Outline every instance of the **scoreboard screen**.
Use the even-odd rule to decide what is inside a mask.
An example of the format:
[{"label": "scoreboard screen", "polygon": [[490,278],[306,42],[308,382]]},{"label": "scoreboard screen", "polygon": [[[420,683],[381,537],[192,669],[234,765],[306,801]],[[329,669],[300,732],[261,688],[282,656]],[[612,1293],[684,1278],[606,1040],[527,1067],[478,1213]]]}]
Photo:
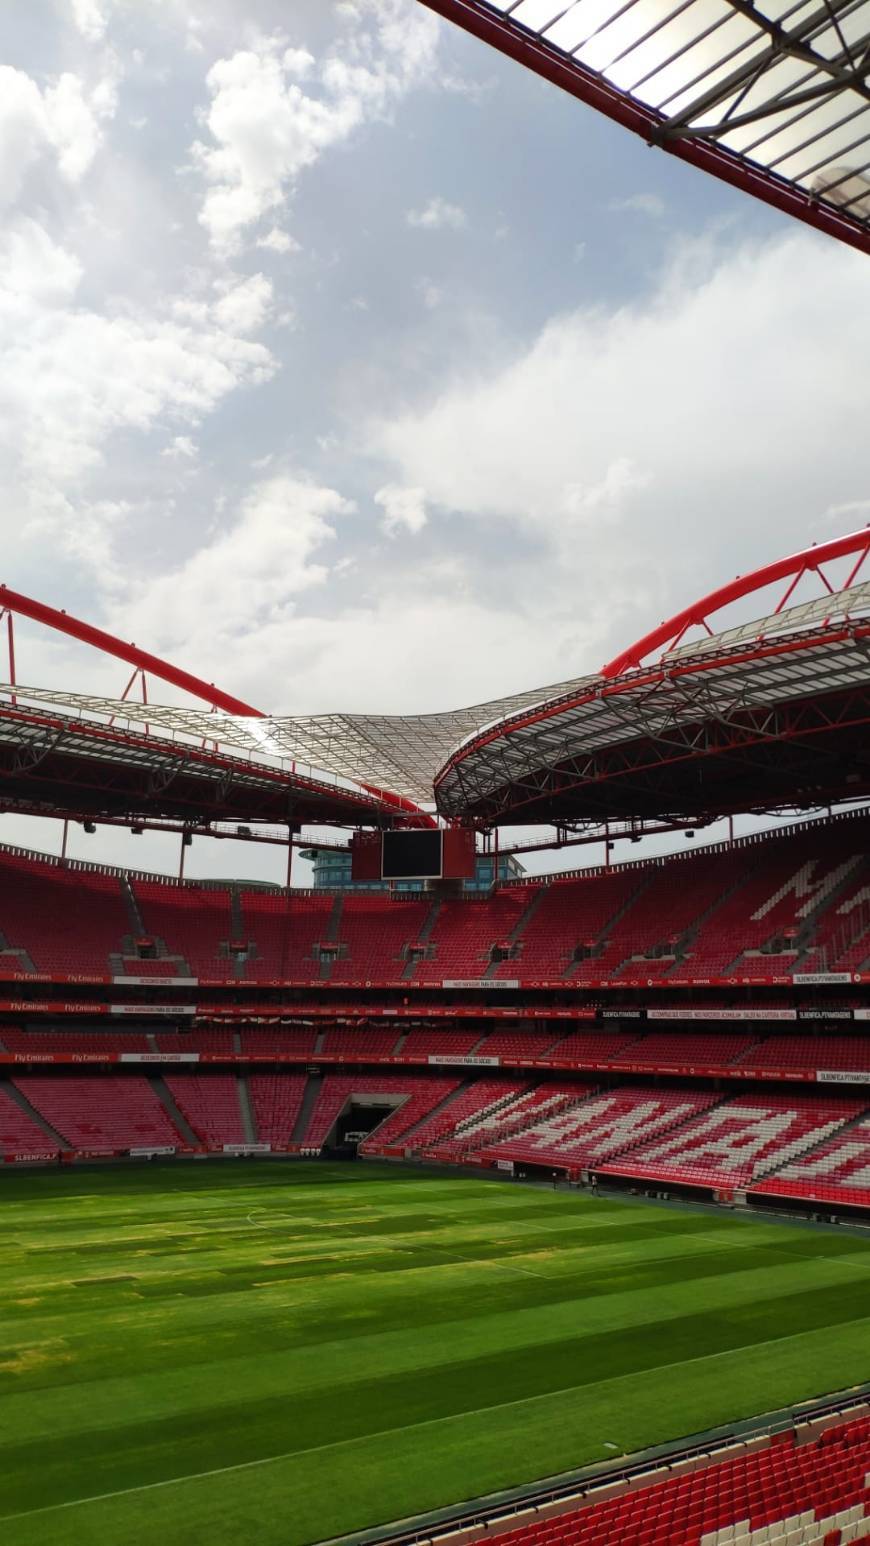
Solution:
[{"label": "scoreboard screen", "polygon": [[382,854],[382,878],[388,880],[429,878],[437,879],[442,877],[442,847],[443,833],[438,829],[412,830],[384,831]]}]

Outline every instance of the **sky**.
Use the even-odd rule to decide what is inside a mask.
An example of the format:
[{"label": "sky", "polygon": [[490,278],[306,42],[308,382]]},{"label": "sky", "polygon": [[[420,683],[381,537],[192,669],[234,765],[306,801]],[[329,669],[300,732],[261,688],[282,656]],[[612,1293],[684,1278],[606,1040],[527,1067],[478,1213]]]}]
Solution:
[{"label": "sky", "polygon": [[[655,150],[408,0],[6,0],[0,9],[0,581],[120,634],[270,712],[423,711],[474,702],[593,670],[659,620],[738,572],[870,522],[866,421],[870,322],[870,262]],[[120,694],[125,668],[28,624],[17,625],[19,681]],[[104,833],[73,835],[70,852],[112,862],[173,867],[175,840]],[[195,843],[187,873],[279,875],[280,856],[243,845]],[[0,840],[57,848],[58,832],[3,815]]]}]

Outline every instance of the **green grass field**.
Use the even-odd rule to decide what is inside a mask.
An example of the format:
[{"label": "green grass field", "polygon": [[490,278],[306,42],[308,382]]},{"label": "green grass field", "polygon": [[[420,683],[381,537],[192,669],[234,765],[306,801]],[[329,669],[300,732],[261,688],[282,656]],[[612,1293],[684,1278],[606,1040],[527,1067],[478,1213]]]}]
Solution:
[{"label": "green grass field", "polygon": [[850,1235],[379,1167],[290,1163],[283,1165],[170,1166],[7,1175],[0,1179],[0,1538],[5,1546],[298,1546],[555,1473],[706,1428],[870,1378],[870,1242]]}]

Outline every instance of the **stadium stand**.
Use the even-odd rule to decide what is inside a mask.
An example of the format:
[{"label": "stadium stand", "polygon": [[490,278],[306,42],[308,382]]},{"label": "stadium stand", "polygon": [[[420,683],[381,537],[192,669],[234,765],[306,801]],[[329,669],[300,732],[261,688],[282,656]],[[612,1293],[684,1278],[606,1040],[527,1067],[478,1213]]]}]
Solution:
[{"label": "stadium stand", "polygon": [[336,900],[330,895],[298,896],[244,891],[240,896],[241,938],[251,946],[244,966],[245,980],[291,979],[312,980],[318,977],[320,964],[314,947],[327,939]]},{"label": "stadium stand", "polygon": [[228,947],[233,935],[229,890],[200,887],[169,887],[162,883],[137,880],[133,882],[133,892],[147,935],[162,941],[168,954],[182,960],[193,976],[205,978],[227,978],[233,976]]},{"label": "stadium stand", "polygon": [[659,1135],[706,1110],[718,1100],[717,1095],[692,1091],[654,1091],[641,1087],[629,1086],[591,1097],[579,1099],[573,1108],[533,1124],[520,1137],[485,1149],[484,1154],[492,1160],[502,1159],[547,1166],[599,1168],[610,1158],[638,1145],[653,1134]]},{"label": "stadium stand", "polygon": [[385,1146],[404,1143],[418,1123],[455,1092],[459,1084],[457,1079],[432,1079],[416,1082],[410,1093],[378,1126],[360,1146],[361,1153],[376,1153]]},{"label": "stadium stand", "polygon": [[736,1446],[734,1453],[674,1467],[675,1474],[660,1473],[655,1481],[644,1477],[588,1492],[583,1505],[511,1526],[504,1518],[479,1535],[470,1533],[465,1540],[495,1539],[499,1546],[598,1546],[606,1541],[626,1546],[766,1546],[767,1542],[790,1546],[837,1546],[870,1538],[870,1419],[863,1416],[816,1433],[810,1428]]},{"label": "stadium stand", "polygon": [[167,1075],[165,1082],[179,1110],[183,1114],[196,1136],[206,1147],[219,1150],[226,1144],[244,1144],[247,1140],[243,1125],[237,1078],[232,1074],[208,1074]]},{"label": "stadium stand", "polygon": [[278,1030],[245,1029],[239,1033],[241,1051],[254,1056],[265,1056],[291,1052],[298,1055],[310,1056],[314,1054],[320,1033],[316,1027],[300,1026],[296,1025]]},{"label": "stadium stand", "polygon": [[511,1089],[455,1124],[454,1129],[422,1152],[434,1158],[452,1160],[471,1154],[490,1144],[501,1142],[576,1105],[577,1100],[593,1093],[594,1086],[553,1084],[535,1088]]},{"label": "stadium stand", "polygon": [[736,1064],[746,1064],[757,1069],[770,1068],[786,1071],[806,1071],[817,1070],[870,1072],[870,1037],[830,1035],[823,1036],[779,1034],[765,1039],[735,1059]]},{"label": "stadium stand", "polygon": [[392,898],[387,894],[287,894],[252,888],[179,884],[47,861],[18,850],[0,850],[0,956],[16,973],[49,972],[153,977],[190,975],[207,980],[438,984],[466,980],[592,983],[601,979],[642,986],[652,975],[681,982],[744,973],[762,982],[870,961],[870,863],[866,821],[806,823],[792,830],[593,874],[507,886],[489,898]]},{"label": "stadium stand", "polygon": [[183,1137],[171,1122],[167,1112],[147,1080],[139,1076],[72,1076],[27,1075],[16,1077],[13,1082],[33,1108],[77,1151],[122,1153],[132,1148],[154,1146],[186,1147]]},{"label": "stadium stand", "polygon": [[159,1031],[153,1036],[156,1051],[169,1053],[202,1052],[228,1055],[235,1051],[233,1031],[198,1026],[195,1030],[173,1033]]},{"label": "stadium stand", "polygon": [[330,981],[388,980],[401,978],[406,964],[405,947],[417,937],[430,905],[423,900],[390,900],[381,895],[348,895],[343,900],[340,923],[340,952],[333,964]]},{"label": "stadium stand", "polygon": [[[110,969],[109,953],[119,951],[131,928],[117,874],[98,870],[65,870],[40,860],[26,858],[17,853],[3,853],[0,892],[0,929],[9,946],[26,953],[26,959],[37,972],[108,974]],[[31,969],[25,963],[16,969]]]},{"label": "stadium stand", "polygon": [[761,1193],[857,1206],[870,1206],[870,1118],[863,1116],[860,1120],[846,1123],[838,1132],[818,1145],[807,1155],[786,1164],[755,1189]]},{"label": "stadium stand", "polygon": [[757,1040],[753,1033],[695,1033],[688,1031],[650,1033],[634,1041],[627,1047],[615,1053],[610,1060],[613,1067],[618,1068],[621,1064],[646,1065],[652,1068],[675,1066],[727,1067],[745,1054],[750,1062],[749,1051]]},{"label": "stadium stand", "polygon": [[772,1094],[739,1096],[705,1112],[671,1136],[635,1147],[624,1165],[616,1162],[599,1167],[604,1171],[626,1171],[635,1177],[715,1187],[747,1189],[764,1176],[807,1153],[861,1113],[864,1103],[846,1098]]},{"label": "stadium stand", "polygon": [[388,1022],[381,1027],[373,1026],[362,1028],[335,1028],[326,1030],[319,1051],[325,1054],[342,1057],[347,1060],[367,1061],[371,1059],[388,1058],[393,1052],[400,1034],[397,1024]]},{"label": "stadium stand", "polygon": [[353,1096],[366,1097],[372,1105],[378,1103],[371,1097],[382,1096],[385,1102],[392,1105],[408,1098],[422,1101],[421,1116],[443,1099],[443,1093],[439,1094],[439,1080],[426,1080],[424,1090],[419,1077],[393,1074],[348,1076],[341,1074],[326,1074],[324,1078],[305,1131],[298,1140],[305,1149],[319,1151],[327,1141],[336,1122]]},{"label": "stadium stand", "polygon": [[464,1124],[484,1112],[495,1109],[529,1086],[515,1080],[481,1078],[459,1087],[452,1099],[418,1128],[413,1135],[413,1148],[421,1152],[430,1152],[443,1142],[445,1148],[453,1143]]},{"label": "stadium stand", "polygon": [[468,1056],[476,1052],[479,1044],[483,1039],[478,1029],[452,1028],[426,1029],[413,1029],[407,1034],[403,1047],[403,1055],[419,1057],[436,1057],[440,1055],[448,1057],[459,1057]]},{"label": "stadium stand", "polygon": [[98,1031],[90,1029],[39,1031],[2,1027],[2,1044],[9,1053],[32,1055],[36,1060],[42,1055],[56,1053],[72,1055],[86,1054],[92,1058],[101,1053],[111,1055],[123,1052],[146,1052],[150,1047],[145,1036],[133,1030]]},{"label": "stadium stand", "polygon": [[574,1032],[554,1042],[543,1055],[544,1061],[575,1061],[580,1065],[587,1063],[611,1062],[638,1039],[638,1031],[619,1032],[615,1031],[596,1031]]},{"label": "stadium stand", "polygon": [[0,1154],[53,1154],[57,1149],[57,1144],[51,1141],[26,1110],[18,1106],[7,1089],[0,1088]]},{"label": "stadium stand", "polygon": [[308,1075],[268,1072],[248,1075],[247,1084],[258,1142],[269,1143],[274,1150],[283,1150],[289,1146],[301,1108]]}]

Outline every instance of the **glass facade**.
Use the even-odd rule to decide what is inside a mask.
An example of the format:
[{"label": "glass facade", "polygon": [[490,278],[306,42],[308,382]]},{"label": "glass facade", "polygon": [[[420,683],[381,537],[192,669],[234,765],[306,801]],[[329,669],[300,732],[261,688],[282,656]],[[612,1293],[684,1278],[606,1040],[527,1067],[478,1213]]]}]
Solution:
[{"label": "glass facade", "polygon": [[[302,857],[309,859],[313,866],[313,885],[315,889],[351,889],[363,892],[377,892],[389,889],[388,882],[351,882],[351,855],[347,851],[313,848],[302,850]],[[477,894],[489,891],[493,883],[494,857],[490,855],[479,855],[476,860],[476,873],[473,880],[468,879],[463,882],[463,889],[466,893]],[[512,856],[499,857],[499,882],[515,879],[525,874],[522,865]],[[393,882],[393,890],[400,892],[414,892],[424,888],[425,883],[417,879]]]}]

